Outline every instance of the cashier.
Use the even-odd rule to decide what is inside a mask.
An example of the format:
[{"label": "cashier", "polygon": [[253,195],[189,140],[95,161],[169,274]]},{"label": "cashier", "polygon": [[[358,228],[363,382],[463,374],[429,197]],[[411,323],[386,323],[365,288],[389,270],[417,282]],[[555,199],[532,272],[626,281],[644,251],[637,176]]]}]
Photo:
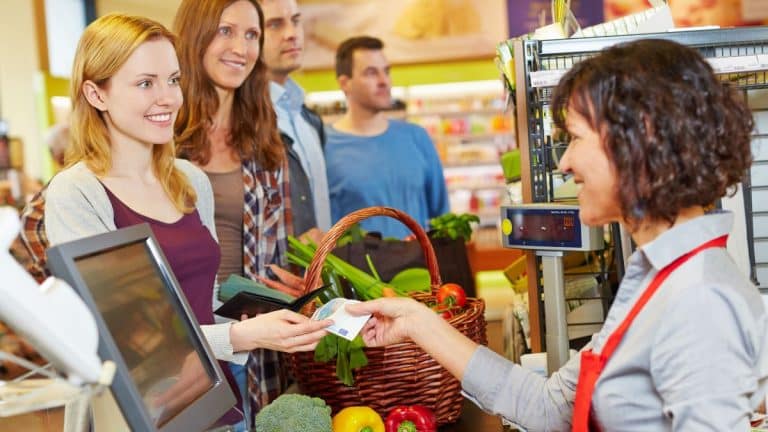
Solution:
[{"label": "cashier", "polygon": [[768,316],[758,290],[739,270],[725,249],[735,215],[724,211],[704,212],[710,205],[734,189],[751,166],[750,134],[754,125],[749,109],[739,95],[719,82],[710,66],[696,51],[670,41],[644,40],[610,47],[594,57],[578,63],[560,80],[551,104],[556,125],[570,136],[568,148],[560,161],[560,169],[575,178],[582,221],[590,226],[619,222],[629,231],[638,248],[629,259],[626,273],[602,328],[581,352],[546,380],[469,340],[425,306],[410,299],[390,298],[347,306],[351,313],[374,313],[362,333],[368,346],[381,346],[412,339],[461,381],[463,389],[476,404],[530,431],[743,431],[749,428],[750,413],[764,400],[768,383]]}]

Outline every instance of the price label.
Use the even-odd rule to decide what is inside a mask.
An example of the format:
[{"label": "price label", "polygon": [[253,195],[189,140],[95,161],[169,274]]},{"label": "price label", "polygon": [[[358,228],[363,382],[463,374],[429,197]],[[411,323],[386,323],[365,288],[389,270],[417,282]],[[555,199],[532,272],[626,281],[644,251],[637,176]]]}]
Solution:
[{"label": "price label", "polygon": [[552,87],[556,86],[561,78],[568,71],[564,70],[545,70],[541,71],[535,71],[530,73],[531,85],[533,88]]},{"label": "price label", "polygon": [[758,55],[747,55],[749,56],[727,57],[716,57],[708,58],[707,60],[714,70],[718,74],[728,73],[743,72],[764,70],[767,66],[761,65]]}]

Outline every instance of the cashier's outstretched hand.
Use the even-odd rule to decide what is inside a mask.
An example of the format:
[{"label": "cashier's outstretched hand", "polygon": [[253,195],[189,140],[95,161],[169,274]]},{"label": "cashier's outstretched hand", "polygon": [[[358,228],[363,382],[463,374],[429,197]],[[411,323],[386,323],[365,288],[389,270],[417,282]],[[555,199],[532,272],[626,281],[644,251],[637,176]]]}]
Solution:
[{"label": "cashier's outstretched hand", "polygon": [[384,298],[358,303],[346,304],[346,311],[353,315],[373,314],[361,331],[362,338],[367,346],[379,347],[410,340],[419,346],[458,379],[462,379],[468,363],[478,345],[458,331],[439,315],[423,304],[409,298],[400,297],[396,298]]},{"label": "cashier's outstretched hand", "polygon": [[324,330],[334,322],[330,320],[311,320],[305,316],[286,309],[260,314],[252,318],[244,316],[242,320],[232,325],[230,332],[231,343],[235,352],[252,350],[256,348],[261,348],[285,352],[309,351],[314,349],[320,339],[328,333]]},{"label": "cashier's outstretched hand", "polygon": [[413,338],[415,334],[425,327],[427,321],[437,315],[430,311],[426,306],[412,299],[401,297],[399,298],[384,298],[358,303],[346,304],[346,311],[353,315],[373,314],[371,318],[361,330],[361,334],[366,345],[373,347],[380,347],[405,341]]}]

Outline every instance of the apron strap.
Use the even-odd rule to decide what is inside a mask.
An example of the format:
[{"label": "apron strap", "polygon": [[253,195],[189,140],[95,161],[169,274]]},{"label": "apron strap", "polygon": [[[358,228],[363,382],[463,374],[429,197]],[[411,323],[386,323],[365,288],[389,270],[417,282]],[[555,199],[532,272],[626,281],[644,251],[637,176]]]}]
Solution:
[{"label": "apron strap", "polygon": [[605,366],[619,345],[631,324],[668,276],[688,260],[705,249],[726,247],[727,241],[727,235],[709,241],[681,256],[658,272],[652,281],[643,292],[626,317],[609,337],[601,352],[597,354],[589,350],[582,352],[572,419],[572,432],[586,432],[598,430],[596,423],[591,413],[591,400],[597,381]]},{"label": "apron strap", "polygon": [[670,264],[663,268],[655,277],[651,283],[642,294],[622,323],[619,326],[609,337],[604,347],[601,351],[601,355],[607,359],[611,357],[623,338],[629,327],[637,316],[669,275],[695,255],[706,249],[718,247],[725,247],[727,243],[727,235],[710,240],[678,258]]}]

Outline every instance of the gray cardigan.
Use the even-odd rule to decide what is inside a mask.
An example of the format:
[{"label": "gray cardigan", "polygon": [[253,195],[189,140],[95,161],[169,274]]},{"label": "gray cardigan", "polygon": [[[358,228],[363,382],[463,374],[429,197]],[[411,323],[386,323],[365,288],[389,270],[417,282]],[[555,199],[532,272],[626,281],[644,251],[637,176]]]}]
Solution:
[{"label": "gray cardigan", "polygon": [[[84,162],[79,162],[56,175],[51,181],[46,191],[44,224],[49,241],[53,245],[97,234],[116,230],[113,209],[102,184]],[[203,223],[208,229],[213,237],[217,240],[214,219],[214,205],[212,189],[208,179],[202,171],[186,160],[177,159],[175,164],[188,178],[197,195],[196,207]]]},{"label": "gray cardigan", "polygon": [[[79,162],[54,176],[45,192],[45,206],[44,225],[50,244],[54,245],[98,234],[116,230],[113,209],[105,190],[101,183],[84,162]],[[206,175],[198,168],[188,161],[176,158],[175,166],[186,175],[197,195],[196,206],[202,222],[208,229],[215,240],[217,240],[214,219],[214,204],[212,188]],[[200,326],[217,359],[244,363],[248,353],[234,354],[229,337],[230,323]]]}]

